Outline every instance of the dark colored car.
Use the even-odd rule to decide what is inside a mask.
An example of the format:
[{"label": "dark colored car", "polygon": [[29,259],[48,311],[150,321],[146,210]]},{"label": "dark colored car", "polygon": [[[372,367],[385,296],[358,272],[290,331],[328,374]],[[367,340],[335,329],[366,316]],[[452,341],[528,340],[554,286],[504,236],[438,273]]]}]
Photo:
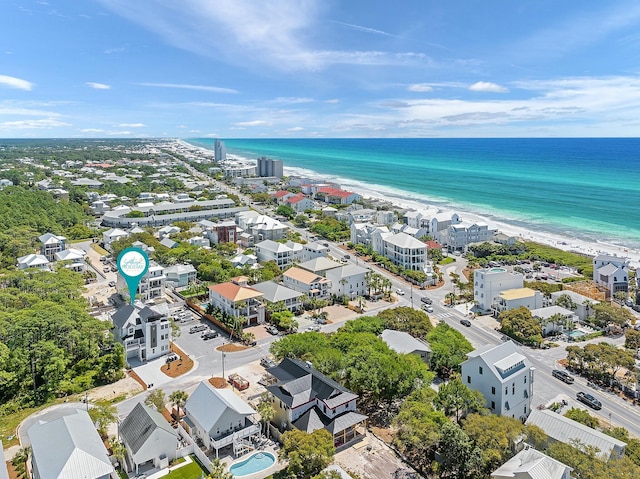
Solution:
[{"label": "dark colored car", "polygon": [[552,372],[552,376],[563,381],[564,382],[568,384],[570,384],[574,383],[574,378],[566,372],[561,370],[554,369]]},{"label": "dark colored car", "polygon": [[583,403],[596,410],[601,410],[602,406],[601,402],[593,396],[591,394],[585,393],[581,391],[577,393],[577,400]]},{"label": "dark colored car", "polygon": [[426,297],[422,297],[421,300],[424,303],[430,305],[432,304],[432,300],[430,298]]},{"label": "dark colored car", "polygon": [[213,339],[219,336],[219,335],[217,332],[213,331],[209,330],[211,331],[204,332],[201,337],[205,340]]},{"label": "dark colored car", "polygon": [[467,327],[471,327],[471,322],[469,320],[465,319],[461,319],[460,322],[463,325]]}]

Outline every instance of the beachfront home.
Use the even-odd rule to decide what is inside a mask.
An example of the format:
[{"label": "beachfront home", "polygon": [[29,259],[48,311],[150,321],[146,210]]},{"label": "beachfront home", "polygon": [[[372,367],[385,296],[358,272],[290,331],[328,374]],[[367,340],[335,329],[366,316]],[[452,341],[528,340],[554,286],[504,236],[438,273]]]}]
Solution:
[{"label": "beachfront home", "polygon": [[284,304],[285,308],[295,314],[302,311],[303,307],[302,300],[303,294],[285,286],[271,281],[266,281],[264,282],[253,285],[253,288],[259,291],[263,294],[263,298],[266,303],[274,304],[279,303]]},{"label": "beachfront home", "polygon": [[114,339],[122,343],[124,347],[127,360],[134,358],[142,362],[148,361],[169,353],[169,345],[171,338],[171,328],[168,316],[168,310],[159,306],[148,306],[137,300],[133,305],[129,304],[123,305],[111,314],[111,319],[113,326]]},{"label": "beachfront home", "polygon": [[493,472],[490,479],[571,479],[571,474],[572,468],[530,447],[527,447],[518,453]]},{"label": "beachfront home", "polygon": [[595,283],[605,288],[607,292],[607,297],[613,297],[618,292],[628,292],[628,275],[630,262],[628,258],[620,257],[614,255],[600,254],[593,259],[593,279]]},{"label": "beachfront home", "polygon": [[140,466],[150,465],[158,469],[164,469],[169,466],[169,462],[175,460],[178,437],[177,432],[159,412],[142,403],[137,403],[128,415],[118,424],[118,431],[119,437],[126,450],[123,467],[128,473],[135,472],[136,476],[140,473]]},{"label": "beachfront home", "polygon": [[55,261],[55,254],[62,251],[66,250],[66,238],[62,236],[56,235],[52,233],[47,233],[40,236],[39,240],[41,244],[40,250],[40,254],[44,256],[51,262]]},{"label": "beachfront home", "polygon": [[324,276],[331,281],[331,293],[337,296],[347,296],[352,300],[360,296],[365,296],[368,292],[368,283],[367,279],[368,269],[354,264],[348,264],[326,270]]},{"label": "beachfront home", "polygon": [[292,267],[283,273],[283,284],[288,287],[294,290],[305,294],[310,298],[321,299],[325,299],[329,298],[331,290],[331,280],[312,272],[296,267]]},{"label": "beachfront home", "polygon": [[542,429],[548,437],[548,442],[558,442],[569,444],[579,442],[582,448],[591,448],[599,459],[606,461],[622,457],[625,453],[627,444],[615,438],[547,409],[540,410],[534,409],[529,416],[526,422],[527,425],[533,425]]},{"label": "beachfront home", "polygon": [[469,244],[479,242],[491,241],[497,229],[486,224],[460,221],[458,224],[451,224],[445,229],[439,232],[435,235],[435,239],[447,246],[450,251],[455,250],[461,251],[466,249]]},{"label": "beachfront home", "polygon": [[107,450],[87,412],[83,410],[75,410],[72,414],[48,422],[38,421],[29,428],[27,433],[31,447],[31,478],[38,479],[82,478],[87,479],[119,479],[108,456]]},{"label": "beachfront home", "polygon": [[427,343],[419,339],[412,336],[406,332],[388,329],[385,329],[381,334],[381,338],[387,345],[391,349],[400,354],[413,354],[417,356],[428,365],[430,363],[431,349]]},{"label": "beachfront home", "polygon": [[379,238],[382,243],[382,249],[381,253],[388,258],[395,264],[403,269],[421,271],[425,269],[427,257],[427,247],[425,243],[405,233],[391,234],[393,233],[386,234],[374,233],[372,237],[375,251],[378,243],[375,239]]},{"label": "beachfront home", "polygon": [[491,307],[494,316],[498,316],[500,312],[511,310],[520,307],[524,307],[530,310],[538,309],[543,307],[543,296],[541,292],[530,288],[516,288],[499,292],[498,300]]},{"label": "beachfront home", "polygon": [[474,300],[481,311],[490,311],[493,305],[498,299],[501,291],[509,289],[522,288],[524,284],[524,278],[522,274],[518,273],[510,273],[504,268],[487,268],[485,269],[479,269],[474,271]]},{"label": "beachfront home", "polygon": [[356,193],[333,187],[320,187],[315,194],[315,198],[326,203],[335,204],[349,204],[360,201],[362,200],[362,196]]},{"label": "beachfront home", "polygon": [[216,389],[207,382],[203,380],[189,397],[184,406],[185,415],[184,420],[185,429],[196,441],[201,443],[205,448],[215,451],[216,457],[221,449],[228,446],[232,446],[234,455],[246,450],[251,438],[260,433],[260,426],[251,418],[257,412],[252,408],[230,389]]},{"label": "beachfront home", "polygon": [[467,360],[461,364],[461,375],[465,384],[470,388],[481,392],[486,401],[486,406],[492,413],[523,420],[531,413],[531,400],[533,393],[534,368],[528,359],[511,340],[498,345],[487,345],[467,354]]},{"label": "beachfront home", "polygon": [[253,288],[248,286],[248,278],[243,276],[238,276],[227,282],[209,286],[209,300],[211,305],[236,318],[243,316],[246,320],[246,326],[264,323],[265,315],[264,306],[262,302],[263,293]]},{"label": "beachfront home", "polygon": [[358,396],[313,368],[311,363],[285,357],[277,366],[267,369],[271,384],[267,388],[275,413],[271,423],[282,433],[295,428],[309,433],[324,428],[333,436],[335,446],[339,448],[358,440],[366,433],[366,416],[356,412]]}]

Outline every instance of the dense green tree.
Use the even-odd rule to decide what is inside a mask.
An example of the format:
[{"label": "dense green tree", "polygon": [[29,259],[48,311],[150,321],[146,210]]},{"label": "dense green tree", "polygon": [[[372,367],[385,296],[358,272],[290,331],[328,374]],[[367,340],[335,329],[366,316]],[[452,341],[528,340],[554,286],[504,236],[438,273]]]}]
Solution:
[{"label": "dense green tree", "polygon": [[443,322],[433,329],[427,336],[427,340],[432,350],[431,359],[431,370],[437,373],[440,377],[447,378],[454,372],[460,372],[460,364],[466,360],[466,354],[474,350],[469,342],[460,332]]},{"label": "dense green tree", "polygon": [[447,422],[442,425],[440,442],[438,447],[441,459],[438,469],[440,478],[473,479],[481,477],[482,463],[482,455],[481,451],[461,428],[453,423]]},{"label": "dense green tree", "polygon": [[633,314],[628,309],[619,307],[605,302],[600,302],[600,303],[593,305],[594,317],[594,321],[597,326],[603,328],[611,324],[622,326],[631,322],[634,318]]},{"label": "dense green tree", "polygon": [[565,412],[564,416],[594,429],[596,429],[599,424],[598,419],[590,415],[586,410],[579,408],[572,407],[572,408]]},{"label": "dense green tree", "polygon": [[533,318],[531,312],[528,308],[522,306],[517,308],[501,312],[498,318],[501,324],[501,331],[505,334],[514,338],[521,342],[528,344],[539,344],[542,340],[542,328],[539,322]]},{"label": "dense green tree", "polygon": [[610,343],[600,342],[601,343],[588,344],[583,347],[575,346],[570,346],[566,347],[568,366],[576,371],[580,374],[589,378],[597,380],[607,384],[611,383],[620,369],[623,368],[630,370],[634,369],[635,363],[633,352],[621,349]]},{"label": "dense green tree", "polygon": [[147,406],[152,407],[158,411],[158,412],[162,412],[165,408],[165,400],[166,400],[164,391],[160,387],[151,391],[147,396],[144,401]]},{"label": "dense green tree", "polygon": [[433,329],[430,319],[423,311],[408,307],[396,307],[398,308],[387,309],[378,313],[377,317],[385,322],[385,328],[407,332],[411,335],[418,338],[425,338],[429,332]]},{"label": "dense green tree", "polygon": [[577,304],[573,301],[569,295],[565,293],[558,296],[555,301],[555,305],[559,306],[572,311],[575,311],[577,307]]},{"label": "dense green tree", "polygon": [[484,410],[485,399],[479,391],[473,390],[464,384],[461,379],[459,374],[455,374],[448,382],[441,384],[436,395],[433,400],[434,406],[443,411],[445,415],[454,417],[458,424],[464,415]]},{"label": "dense green tree", "polygon": [[94,423],[98,432],[102,437],[106,437],[108,426],[117,421],[117,410],[115,406],[107,403],[99,403],[89,408],[89,416]]},{"label": "dense green tree", "polygon": [[335,453],[335,448],[331,434],[325,429],[319,429],[310,434],[305,431],[297,430],[293,430],[285,432],[282,438],[282,446],[278,453],[280,460],[288,461],[288,465],[286,471],[286,476],[292,478],[311,478],[329,465]]},{"label": "dense green tree", "polygon": [[290,206],[288,205],[280,205],[276,210],[276,214],[279,215],[283,216],[290,220],[294,218],[296,214],[295,210]]},{"label": "dense green tree", "polygon": [[633,351],[637,351],[640,347],[640,331],[633,329],[627,329],[625,332],[625,342],[624,347]]}]

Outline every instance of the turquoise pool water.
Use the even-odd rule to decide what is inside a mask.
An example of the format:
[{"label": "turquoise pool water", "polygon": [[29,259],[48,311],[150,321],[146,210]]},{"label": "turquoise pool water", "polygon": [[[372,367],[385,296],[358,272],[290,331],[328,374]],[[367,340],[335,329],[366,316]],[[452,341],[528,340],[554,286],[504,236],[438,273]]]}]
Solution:
[{"label": "turquoise pool water", "polygon": [[586,333],[580,330],[574,330],[567,333],[569,336],[575,339],[586,335]]},{"label": "turquoise pool water", "polygon": [[234,477],[240,477],[262,471],[272,466],[275,462],[275,456],[268,452],[258,452],[253,454],[248,458],[231,466],[230,471]]}]

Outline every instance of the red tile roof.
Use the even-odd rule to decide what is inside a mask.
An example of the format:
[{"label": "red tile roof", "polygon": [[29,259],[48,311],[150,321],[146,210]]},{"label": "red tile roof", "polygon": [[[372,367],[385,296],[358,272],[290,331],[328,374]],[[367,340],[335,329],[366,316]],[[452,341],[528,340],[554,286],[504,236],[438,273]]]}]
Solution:
[{"label": "red tile roof", "polygon": [[338,189],[338,188],[327,187],[323,187],[318,189],[318,193],[319,193],[342,198],[346,198],[352,195],[354,193],[347,191]]}]

